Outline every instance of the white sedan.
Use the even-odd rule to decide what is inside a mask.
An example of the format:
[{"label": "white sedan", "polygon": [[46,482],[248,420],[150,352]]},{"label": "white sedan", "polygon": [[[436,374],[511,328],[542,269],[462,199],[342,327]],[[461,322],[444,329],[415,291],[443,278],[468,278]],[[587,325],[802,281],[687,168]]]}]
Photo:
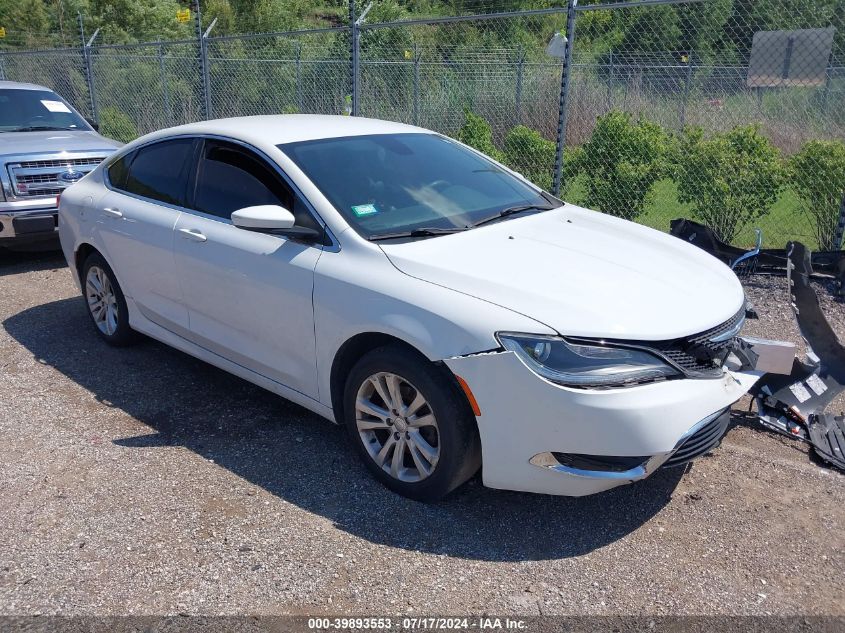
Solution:
[{"label": "white sedan", "polygon": [[682,464],[714,447],[726,430],[730,405],[746,393],[759,374],[726,361],[745,316],[744,292],[732,271],[702,250],[661,232],[561,202],[495,161],[449,138],[417,127],[359,118],[291,114],[209,121],[159,131],[129,143],[61,196],[59,222],[63,250],[98,333],[110,345],[128,345],[142,333],[272,391],[346,427],[357,451],[375,477],[396,492],[422,501],[441,498],[480,470],[489,487],[565,495],[588,495],[649,476],[658,468]]}]

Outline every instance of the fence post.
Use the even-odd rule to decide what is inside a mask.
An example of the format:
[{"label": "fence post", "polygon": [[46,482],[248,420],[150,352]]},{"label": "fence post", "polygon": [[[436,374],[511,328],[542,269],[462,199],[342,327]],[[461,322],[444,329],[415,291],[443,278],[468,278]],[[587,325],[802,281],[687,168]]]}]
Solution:
[{"label": "fence post", "polygon": [[413,86],[413,121],[414,125],[419,125],[419,117],[420,75],[420,59],[421,55],[417,49],[416,43],[414,46],[414,63]]},{"label": "fence post", "polygon": [[831,54],[826,70],[826,77],[825,84],[823,92],[822,101],[822,109],[826,111],[828,102],[833,71],[833,57]]},{"label": "fence post", "polygon": [[553,178],[552,193],[557,196],[561,188],[561,176],[563,164],[563,158],[565,143],[568,97],[571,75],[571,61],[574,38],[577,0],[568,0],[567,7],[567,38],[561,74],[561,86],[560,90],[556,152]]},{"label": "fence post", "polygon": [[82,47],[81,51],[82,55],[87,88],[89,99],[89,105],[92,121],[99,123],[99,116],[93,75],[91,47],[99,32],[99,28],[95,30],[91,38],[86,41],[85,37],[83,17],[80,11],[77,16],[80,39]]},{"label": "fence post", "polygon": [[614,62],[613,51],[611,50],[609,54],[609,63],[607,83],[607,111],[612,110],[613,104],[613,95],[612,95],[614,76]]},{"label": "fence post", "polygon": [[207,36],[214,23],[210,26],[208,30],[204,33],[202,29],[202,20],[199,0],[194,0],[193,5],[195,21],[195,36],[197,39],[199,50],[199,57],[198,62],[200,77],[200,86],[202,94],[203,112],[203,119],[211,119],[212,113],[210,91],[210,85],[208,63]]},{"label": "fence post", "polygon": [[350,78],[351,100],[351,110],[350,114],[353,116],[358,116],[358,86],[359,64],[359,33],[356,18],[355,0],[348,0],[349,22],[351,31],[350,34]]},{"label": "fence post", "polygon": [[843,233],[845,233],[845,196],[844,194],[840,205],[838,222],[835,230],[833,242],[833,250],[841,250],[843,246]]},{"label": "fence post", "polygon": [[173,124],[173,120],[165,65],[164,56],[164,49],[162,44],[158,44],[158,59],[159,63],[160,79],[162,86],[163,102],[166,120],[169,126]]},{"label": "fence post", "polygon": [[521,125],[522,117],[523,80],[524,71],[525,53],[521,46],[518,53],[517,66],[515,102],[515,119],[514,126]]},{"label": "fence post", "polygon": [[295,71],[296,91],[297,109],[300,114],[304,112],[302,84],[301,69],[301,41],[296,41],[296,60]]},{"label": "fence post", "polygon": [[368,4],[359,17],[355,20],[355,0],[349,0],[349,11],[351,26],[351,67],[352,96],[351,113],[352,116],[359,116],[360,111],[360,28],[367,14],[372,6],[372,2]]},{"label": "fence post", "polygon": [[693,52],[690,50],[687,57],[687,64],[684,90],[680,108],[679,116],[680,130],[683,130],[685,126],[685,121],[686,109],[691,86],[693,58]]},{"label": "fence post", "polygon": [[5,65],[5,57],[6,57],[5,53],[0,53],[0,80],[6,80]]}]

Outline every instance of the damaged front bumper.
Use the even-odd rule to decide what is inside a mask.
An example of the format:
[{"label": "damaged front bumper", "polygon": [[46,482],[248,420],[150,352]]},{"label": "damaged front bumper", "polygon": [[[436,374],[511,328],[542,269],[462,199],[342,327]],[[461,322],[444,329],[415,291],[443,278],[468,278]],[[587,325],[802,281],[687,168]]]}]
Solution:
[{"label": "damaged front bumper", "polygon": [[647,477],[662,466],[683,463],[707,451],[718,443],[728,425],[729,406],[749,391],[762,373],[754,370],[725,371],[719,379],[677,379],[616,389],[578,389],[561,386],[538,377],[512,351],[502,351],[447,359],[444,363],[467,383],[477,402],[481,414],[477,417],[482,446],[482,478],[488,487],[559,495],[578,496],[592,494]]}]

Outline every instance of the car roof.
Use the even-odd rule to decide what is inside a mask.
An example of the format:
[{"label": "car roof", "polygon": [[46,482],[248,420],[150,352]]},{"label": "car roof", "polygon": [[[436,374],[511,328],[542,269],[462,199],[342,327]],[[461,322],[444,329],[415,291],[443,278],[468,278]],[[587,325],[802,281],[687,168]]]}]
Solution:
[{"label": "car roof", "polygon": [[265,115],[229,118],[197,122],[160,131],[144,138],[163,137],[178,134],[216,134],[253,142],[258,145],[277,145],[292,142],[374,134],[419,133],[432,133],[428,130],[400,123],[357,117],[335,115],[290,114],[286,115]]},{"label": "car roof", "polygon": [[2,80],[0,83],[0,89],[18,89],[23,90],[46,91],[54,92],[52,90],[44,86],[33,84]]}]

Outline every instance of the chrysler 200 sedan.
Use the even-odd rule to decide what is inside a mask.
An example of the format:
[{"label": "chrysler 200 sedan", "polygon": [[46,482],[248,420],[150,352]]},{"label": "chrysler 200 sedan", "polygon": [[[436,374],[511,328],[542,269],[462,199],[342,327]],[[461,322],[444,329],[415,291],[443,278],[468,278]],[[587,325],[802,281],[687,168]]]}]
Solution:
[{"label": "chrysler 200 sedan", "polygon": [[62,249],[83,295],[94,327],[107,344],[123,346],[145,334],[274,392],[344,426],[362,460],[377,479],[396,492],[422,501],[441,498],[480,470],[489,487],[563,495],[587,495],[647,477],[660,468],[682,464],[714,448],[726,430],[729,408],[759,377],[730,360],[745,314],[744,290],[731,270],[702,250],[664,233],[562,202],[481,153],[439,134],[407,125],[350,117],[287,115],[208,121],[155,132],[127,145],[61,195],[59,220]]}]

